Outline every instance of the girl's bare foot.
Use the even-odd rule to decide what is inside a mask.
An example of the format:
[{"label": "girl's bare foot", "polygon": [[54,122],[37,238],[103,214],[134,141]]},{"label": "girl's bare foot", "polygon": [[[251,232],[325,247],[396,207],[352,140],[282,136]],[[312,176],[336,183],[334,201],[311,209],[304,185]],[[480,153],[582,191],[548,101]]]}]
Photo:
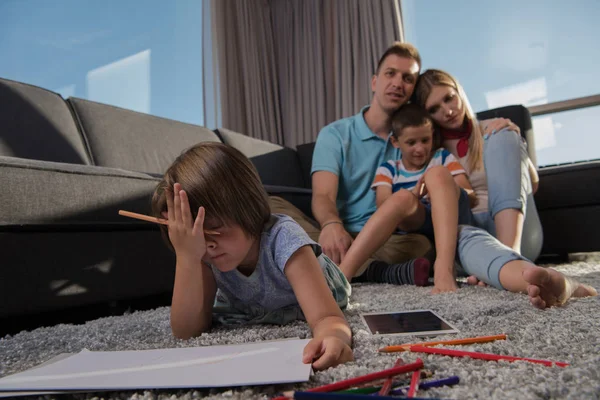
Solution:
[{"label": "girl's bare foot", "polygon": [[541,309],[554,306],[559,306],[563,304],[572,297],[581,297],[596,296],[597,292],[594,288],[580,283],[551,268],[545,268],[534,266],[524,268],[522,275],[525,281],[529,283],[527,291],[531,304],[535,307]]}]

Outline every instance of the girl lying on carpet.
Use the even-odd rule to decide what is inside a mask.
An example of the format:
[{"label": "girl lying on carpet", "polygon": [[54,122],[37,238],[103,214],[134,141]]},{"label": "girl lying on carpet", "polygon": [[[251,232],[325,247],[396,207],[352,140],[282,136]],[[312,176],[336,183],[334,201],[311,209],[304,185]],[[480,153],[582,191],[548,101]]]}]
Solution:
[{"label": "girl lying on carpet", "polygon": [[[387,161],[377,171],[372,187],[376,192],[377,210],[367,222],[342,260],[340,268],[346,276],[354,276],[355,272],[387,239],[396,230],[422,233],[434,240],[437,255],[434,265],[434,284],[433,293],[455,291],[457,287],[454,275],[454,257],[459,260],[463,271],[490,285],[510,291],[527,293],[534,307],[543,308],[562,304],[572,297],[595,296],[595,289],[577,282],[552,269],[538,267],[483,229],[471,225],[475,223],[470,205],[473,192],[462,167],[447,150],[433,151],[434,137],[433,123],[425,110],[416,105],[407,105],[398,110],[392,118],[392,144],[401,150],[401,159]],[[495,135],[510,135],[518,145],[520,140],[513,131],[504,131]],[[430,199],[424,200],[426,193]],[[366,273],[376,273],[367,269]]]},{"label": "girl lying on carpet", "polygon": [[168,218],[168,227],[161,226],[166,242],[176,252],[176,269],[171,311],[171,326],[174,336],[185,339],[196,336],[210,329],[213,318],[225,324],[242,323],[270,323],[283,324],[296,319],[306,319],[314,336],[304,350],[303,363],[313,363],[314,369],[323,369],[353,360],[351,331],[340,308],[346,307],[351,290],[350,285],[336,265],[323,254],[320,246],[309,238],[302,228],[289,217],[279,214],[271,214],[267,195],[251,162],[240,152],[232,147],[218,143],[200,143],[179,156],[167,171],[155,191],[152,201],[154,215]]}]

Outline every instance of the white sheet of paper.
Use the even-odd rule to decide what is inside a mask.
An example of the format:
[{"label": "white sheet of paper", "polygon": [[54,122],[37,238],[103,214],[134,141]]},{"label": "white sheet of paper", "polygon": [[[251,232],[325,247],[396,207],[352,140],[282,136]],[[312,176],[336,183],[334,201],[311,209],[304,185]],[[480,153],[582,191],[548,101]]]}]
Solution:
[{"label": "white sheet of paper", "polygon": [[213,387],[272,384],[308,381],[311,371],[311,365],[302,363],[302,352],[309,339],[261,342],[248,344],[147,350],[95,352],[86,350],[61,360],[5,377],[0,379],[0,391],[73,390],[112,390]]}]

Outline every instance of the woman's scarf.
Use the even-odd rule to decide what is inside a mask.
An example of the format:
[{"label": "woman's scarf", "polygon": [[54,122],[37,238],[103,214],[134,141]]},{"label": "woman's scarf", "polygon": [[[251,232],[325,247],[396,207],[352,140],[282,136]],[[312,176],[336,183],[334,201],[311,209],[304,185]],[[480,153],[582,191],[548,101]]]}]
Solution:
[{"label": "woman's scarf", "polygon": [[473,126],[471,120],[465,117],[465,122],[461,128],[457,129],[450,129],[440,128],[439,130],[443,140],[459,139],[457,146],[457,155],[461,158],[467,155],[468,149],[468,142],[472,132]]}]

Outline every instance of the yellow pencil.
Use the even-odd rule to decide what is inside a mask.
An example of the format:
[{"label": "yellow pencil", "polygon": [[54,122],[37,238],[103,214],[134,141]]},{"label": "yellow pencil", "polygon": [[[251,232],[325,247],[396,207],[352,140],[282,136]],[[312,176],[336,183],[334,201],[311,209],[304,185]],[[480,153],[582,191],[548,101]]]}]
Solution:
[{"label": "yellow pencil", "polygon": [[497,340],[504,340],[507,338],[506,334],[497,335],[469,338],[438,341],[416,343],[388,346],[380,349],[377,351],[387,353],[396,352],[409,351],[411,346],[424,346],[447,345],[460,345],[489,342]]}]

